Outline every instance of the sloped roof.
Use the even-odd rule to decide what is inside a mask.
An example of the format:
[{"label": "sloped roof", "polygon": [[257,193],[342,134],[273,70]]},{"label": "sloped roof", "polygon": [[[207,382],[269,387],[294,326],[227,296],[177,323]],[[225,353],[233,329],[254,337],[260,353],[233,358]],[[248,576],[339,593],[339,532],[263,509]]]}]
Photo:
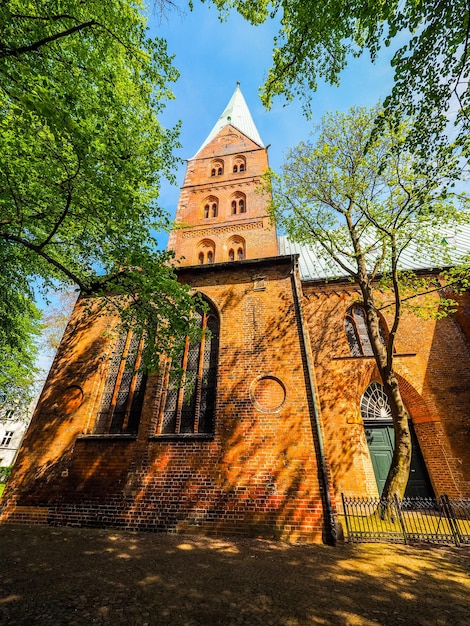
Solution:
[{"label": "sloped roof", "polygon": [[[456,265],[470,254],[470,225],[456,225],[455,228],[446,228],[436,234],[436,250],[433,258],[427,258],[417,249],[416,245],[411,244],[402,254],[400,260],[400,270],[423,270]],[[312,280],[340,278],[345,276],[344,270],[322,255],[319,244],[303,245],[289,240],[287,236],[278,236],[279,255],[299,255],[299,269],[302,280]]]},{"label": "sloped roof", "polygon": [[261,147],[265,147],[257,129],[240,88],[240,83],[237,83],[236,88],[229,102],[223,112],[207,137],[197,152],[195,156],[226,126],[230,124],[249,138]]}]

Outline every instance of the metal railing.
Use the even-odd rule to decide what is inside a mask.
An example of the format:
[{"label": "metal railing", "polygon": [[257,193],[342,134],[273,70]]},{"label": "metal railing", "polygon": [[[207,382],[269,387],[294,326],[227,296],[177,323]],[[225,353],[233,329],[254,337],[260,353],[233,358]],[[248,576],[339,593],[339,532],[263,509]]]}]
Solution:
[{"label": "metal railing", "polygon": [[426,542],[457,545],[470,544],[470,498],[450,498],[446,495],[441,495],[438,499],[417,497],[400,499],[395,496],[390,499],[366,497],[362,498],[347,497],[342,494],[343,510],[347,542],[385,542],[406,543]]}]

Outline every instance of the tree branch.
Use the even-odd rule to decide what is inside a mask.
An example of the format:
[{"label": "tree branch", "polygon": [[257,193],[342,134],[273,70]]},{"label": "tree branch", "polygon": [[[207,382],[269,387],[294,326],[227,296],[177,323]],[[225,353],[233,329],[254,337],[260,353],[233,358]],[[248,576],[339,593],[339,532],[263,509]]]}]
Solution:
[{"label": "tree branch", "polygon": [[0,232],[0,237],[6,241],[9,241],[17,243],[36,253],[58,270],[79,286],[82,290],[86,291],[90,288],[75,274],[58,261],[45,252],[41,247],[32,243],[27,240],[12,234],[3,232]]},{"label": "tree branch", "polygon": [[79,24],[66,30],[44,38],[26,46],[22,46],[17,48],[10,48],[0,43],[0,58],[3,58],[13,56],[18,56],[23,53],[32,52],[53,41],[66,37],[74,33],[99,24],[94,20],[90,20],[90,21]]}]

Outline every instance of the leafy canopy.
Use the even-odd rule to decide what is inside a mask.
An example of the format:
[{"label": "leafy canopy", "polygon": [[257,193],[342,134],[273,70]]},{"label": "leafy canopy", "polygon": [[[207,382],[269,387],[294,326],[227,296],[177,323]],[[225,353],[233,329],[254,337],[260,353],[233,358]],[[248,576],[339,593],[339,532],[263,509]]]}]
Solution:
[{"label": "leafy canopy", "polygon": [[351,56],[358,56],[367,51],[374,62],[382,46],[394,45],[397,49],[392,60],[395,84],[384,104],[388,113],[394,113],[396,119],[402,119],[406,116],[415,118],[413,142],[428,151],[433,149],[436,141],[445,141],[444,133],[449,119],[455,122],[458,143],[466,157],[470,156],[469,130],[470,96],[468,89],[470,66],[469,48],[470,14],[468,2],[461,0],[448,1],[424,0],[417,2],[413,0],[378,2],[331,0],[222,0],[211,0],[223,12],[234,8],[252,24],[259,24],[276,16],[280,21],[280,29],[273,46],[273,63],[262,90],[262,101],[269,108],[274,96],[283,95],[289,100],[301,96],[307,104],[320,79],[334,85],[339,83],[342,72]]},{"label": "leafy canopy", "polygon": [[[8,292],[0,291],[0,351],[12,349],[23,331],[34,319],[33,306],[27,303],[37,289],[77,286],[85,293],[121,293],[138,302],[131,312],[141,325],[149,318],[159,348],[187,317],[191,302],[187,290],[177,284],[169,264],[172,256],[159,250],[153,233],[170,227],[169,215],[156,204],[162,175],[173,181],[175,158],[171,152],[177,144],[178,128],[164,129],[158,119],[166,101],[172,97],[169,85],[178,78],[163,40],[147,38],[143,5],[137,0],[120,0],[112,2],[63,0],[8,0],[0,4],[0,250],[9,271],[16,299],[14,308],[8,307]],[[156,301],[161,306],[159,315],[153,310]]]},{"label": "leafy canopy", "polygon": [[304,243],[316,242],[318,253],[322,256],[331,276],[348,275],[356,281],[373,280],[379,275],[391,275],[404,266],[403,257],[411,250],[422,259],[422,268],[450,263],[452,250],[441,234],[448,226],[453,233],[459,222],[469,221],[466,206],[469,200],[464,193],[458,194],[452,190],[452,175],[455,165],[447,159],[431,164],[429,170],[423,169],[406,145],[407,127],[403,124],[397,128],[388,124],[380,135],[374,134],[374,121],[383,115],[381,107],[373,109],[353,108],[347,114],[331,113],[326,115],[317,129],[315,142],[303,142],[289,151],[280,176],[271,173],[269,179],[273,194],[271,211],[277,223],[294,240]]}]

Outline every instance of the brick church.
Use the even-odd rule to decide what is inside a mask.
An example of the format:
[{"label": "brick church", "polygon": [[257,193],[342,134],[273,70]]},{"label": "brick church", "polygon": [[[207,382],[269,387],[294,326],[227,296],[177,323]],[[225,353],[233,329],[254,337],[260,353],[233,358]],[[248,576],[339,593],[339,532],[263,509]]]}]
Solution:
[{"label": "brick church", "polygon": [[[208,309],[195,312],[202,327],[210,329],[198,345],[186,345],[181,366],[196,382],[188,388],[173,383],[166,370],[147,376],[136,370],[140,345],[130,333],[115,338],[105,331],[117,321],[84,313],[90,299],[82,296],[75,307],[0,506],[1,521],[111,527],[174,532],[259,536],[297,541],[332,541],[342,495],[375,496],[381,492],[393,450],[391,415],[368,340],[358,289],[345,278],[326,281],[311,251],[294,245],[277,234],[266,213],[268,198],[256,191],[269,157],[238,85],[229,103],[197,154],[189,160],[176,214],[177,227],[170,236],[169,245],[182,260],[177,275],[206,301]],[[404,400],[410,414],[414,446],[408,494],[470,496],[470,300],[463,297],[458,313],[436,322],[405,314],[396,346],[395,366]]]}]

